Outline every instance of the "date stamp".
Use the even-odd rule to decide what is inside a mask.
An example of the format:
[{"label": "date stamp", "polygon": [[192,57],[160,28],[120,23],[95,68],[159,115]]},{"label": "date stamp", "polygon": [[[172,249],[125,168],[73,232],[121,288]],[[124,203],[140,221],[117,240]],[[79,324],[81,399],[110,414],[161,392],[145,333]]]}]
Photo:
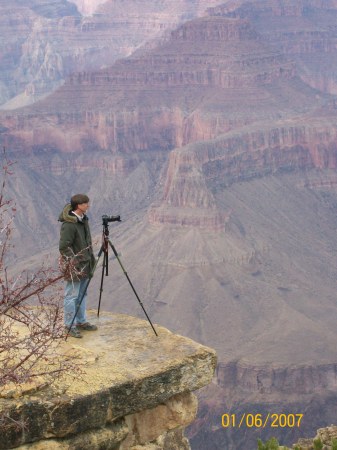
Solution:
[{"label": "date stamp", "polygon": [[242,413],[242,415],[225,413],[221,418],[221,424],[223,428],[241,428],[245,427],[250,428],[264,428],[268,427],[273,428],[299,428],[304,414],[298,413],[294,414],[292,413],[288,414],[282,413],[269,413],[265,415],[261,414]]}]

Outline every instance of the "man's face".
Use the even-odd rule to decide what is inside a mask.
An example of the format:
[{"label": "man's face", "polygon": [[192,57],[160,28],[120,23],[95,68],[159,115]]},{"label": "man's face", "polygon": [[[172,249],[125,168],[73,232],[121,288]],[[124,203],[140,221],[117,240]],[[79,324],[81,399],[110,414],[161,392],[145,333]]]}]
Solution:
[{"label": "man's face", "polygon": [[81,214],[85,214],[89,208],[89,203],[81,203],[83,204],[78,204],[77,209]]}]

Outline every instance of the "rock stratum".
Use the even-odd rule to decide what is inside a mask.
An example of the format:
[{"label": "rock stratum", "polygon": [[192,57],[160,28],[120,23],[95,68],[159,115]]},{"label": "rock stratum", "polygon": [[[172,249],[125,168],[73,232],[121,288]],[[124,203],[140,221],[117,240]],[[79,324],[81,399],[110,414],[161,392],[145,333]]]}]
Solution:
[{"label": "rock stratum", "polygon": [[334,0],[329,1],[317,0],[301,0],[294,2],[286,0],[266,0],[256,1],[234,0],[214,8],[209,13],[217,15],[226,15],[249,19],[262,37],[265,42],[287,55],[296,63],[298,74],[305,83],[320,91],[336,94],[336,63],[337,59],[336,46],[336,4]]},{"label": "rock stratum", "polygon": [[[232,129],[260,120],[275,119],[307,112],[321,104],[295,76],[294,64],[281,54],[270,49],[260,42],[256,33],[247,20],[222,17],[206,17],[183,25],[171,34],[168,42],[144,55],[120,61],[107,70],[96,72],[82,72],[72,75],[56,93],[28,109],[0,114],[5,137],[10,129],[8,144],[17,150],[24,146],[25,150],[47,146],[66,152],[84,151],[90,145],[111,153],[129,153],[158,149],[168,150],[193,142],[213,138]],[[281,96],[282,104],[278,103]]]},{"label": "rock stratum", "polygon": [[99,328],[97,332],[85,335],[79,344],[70,337],[59,351],[78,360],[80,374],[68,374],[50,386],[45,386],[42,379],[35,387],[21,391],[4,386],[0,390],[0,412],[5,418],[1,425],[0,449],[18,448],[22,450],[54,449],[58,450],[78,448],[85,449],[170,449],[190,449],[188,441],[183,434],[184,428],[194,420],[197,409],[197,400],[192,391],[199,389],[211,381],[216,363],[215,352],[186,338],[172,334],[167,329],[157,326],[157,338],[147,322],[126,316],[103,313],[98,322]]},{"label": "rock stratum", "polygon": [[30,0],[24,3],[15,0],[10,4],[2,3],[0,7],[1,16],[0,29],[3,37],[0,47],[1,72],[0,77],[0,103],[2,109],[13,109],[32,104],[57,89],[72,72],[90,70],[109,66],[119,58],[127,56],[144,44],[160,37],[167,30],[175,27],[186,17],[193,18],[201,14],[206,8],[221,3],[215,0],[202,0],[194,2],[184,1],[145,2],[138,0],[113,0],[92,2],[59,0],[51,1],[42,1]]}]

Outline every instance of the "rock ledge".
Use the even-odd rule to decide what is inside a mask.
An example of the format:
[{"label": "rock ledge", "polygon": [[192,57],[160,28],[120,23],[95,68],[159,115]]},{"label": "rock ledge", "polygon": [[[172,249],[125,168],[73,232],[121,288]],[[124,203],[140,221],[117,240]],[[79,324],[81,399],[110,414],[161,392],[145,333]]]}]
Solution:
[{"label": "rock ledge", "polygon": [[23,449],[118,449],[190,449],[188,442],[183,435],[183,428],[193,421],[196,413],[197,401],[192,392],[211,382],[216,363],[215,351],[184,337],[173,334],[163,327],[155,326],[159,337],[156,337],[148,322],[128,316],[104,313],[99,320],[90,317],[91,322],[96,322],[99,328],[97,332],[86,332],[83,339],[68,338],[61,351],[78,358],[83,364],[83,374],[75,378],[69,376],[49,387],[42,384],[42,389],[35,392],[29,390],[27,394],[15,399],[4,395],[0,400],[0,414],[11,418],[2,427],[0,449],[18,448]]}]

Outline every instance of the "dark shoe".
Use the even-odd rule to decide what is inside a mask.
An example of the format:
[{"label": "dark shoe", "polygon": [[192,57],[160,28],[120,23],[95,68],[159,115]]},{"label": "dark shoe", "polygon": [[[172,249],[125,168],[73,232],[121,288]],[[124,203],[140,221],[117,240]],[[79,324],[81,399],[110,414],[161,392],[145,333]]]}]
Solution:
[{"label": "dark shoe", "polygon": [[66,335],[71,337],[78,338],[82,338],[82,337],[81,333],[75,328],[73,327],[69,330],[70,329],[66,328]]},{"label": "dark shoe", "polygon": [[90,322],[84,322],[86,323],[77,324],[76,327],[80,330],[89,331],[93,331],[97,330],[97,326],[89,323]]}]

